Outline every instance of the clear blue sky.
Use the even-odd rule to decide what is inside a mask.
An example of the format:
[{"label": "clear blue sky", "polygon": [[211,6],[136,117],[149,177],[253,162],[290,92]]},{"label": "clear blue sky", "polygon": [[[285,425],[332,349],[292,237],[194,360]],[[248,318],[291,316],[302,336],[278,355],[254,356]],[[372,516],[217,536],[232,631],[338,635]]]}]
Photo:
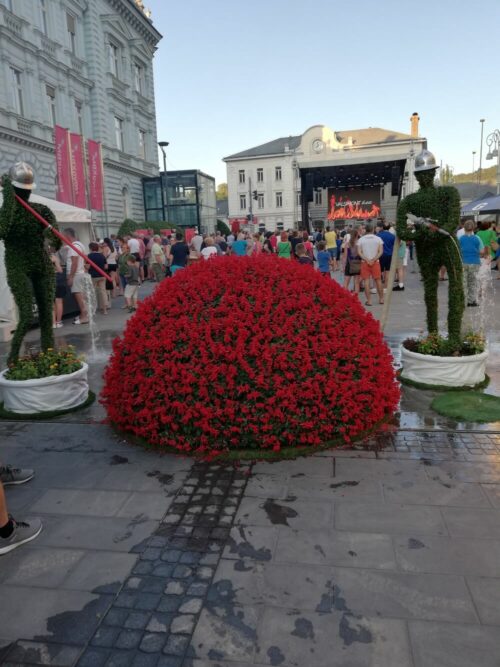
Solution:
[{"label": "clear blue sky", "polygon": [[[157,29],[164,35],[155,57],[155,70],[158,140],[169,140],[168,169],[198,168],[216,177],[218,183],[226,180],[223,157],[281,136],[300,134],[313,124],[325,124],[337,131],[375,126],[409,133],[409,117],[415,110],[421,115],[420,132],[439,161],[450,164],[457,172],[472,169],[472,151],[476,149],[476,169],[479,161],[480,118],[485,118],[485,134],[500,126],[499,44],[500,0],[379,0],[308,0],[254,0],[246,3],[235,0],[192,0],[181,2],[170,0],[145,0]],[[494,163],[485,161],[483,149],[483,168]]]}]

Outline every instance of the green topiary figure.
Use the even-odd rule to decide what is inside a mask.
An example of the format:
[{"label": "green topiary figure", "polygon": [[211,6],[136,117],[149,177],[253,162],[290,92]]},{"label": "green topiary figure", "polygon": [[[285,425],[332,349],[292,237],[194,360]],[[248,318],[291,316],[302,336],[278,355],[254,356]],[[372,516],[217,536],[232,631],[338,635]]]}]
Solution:
[{"label": "green topiary figure", "polygon": [[[4,241],[7,281],[19,311],[19,321],[12,340],[8,363],[15,362],[18,358],[22,342],[33,321],[33,295],[37,304],[41,335],[41,349],[46,350],[54,345],[52,312],[55,292],[55,278],[53,266],[45,247],[46,240],[57,250],[61,245],[60,240],[40,223],[15,198],[16,194],[27,202],[31,191],[35,187],[32,168],[26,163],[20,162],[13,166],[8,174],[2,177],[3,203],[0,209],[0,239]],[[31,204],[33,208],[57,229],[57,224],[51,209],[39,204]]]},{"label": "green topiary figure", "polygon": [[[461,337],[461,326],[464,307],[464,295],[462,277],[463,272],[461,256],[454,237],[460,218],[460,197],[456,188],[449,186],[435,187],[434,180],[437,167],[434,156],[425,149],[415,160],[415,174],[420,187],[419,191],[404,198],[398,206],[397,215],[397,234],[401,240],[413,240],[415,244],[417,259],[424,284],[424,293],[427,315],[428,333],[438,333],[438,287],[439,271],[442,266],[446,267],[449,279],[448,306],[448,337],[451,343],[459,345]],[[435,221],[435,225],[419,225],[414,228],[408,228],[407,214]],[[449,235],[440,234],[437,229],[444,230]]]}]

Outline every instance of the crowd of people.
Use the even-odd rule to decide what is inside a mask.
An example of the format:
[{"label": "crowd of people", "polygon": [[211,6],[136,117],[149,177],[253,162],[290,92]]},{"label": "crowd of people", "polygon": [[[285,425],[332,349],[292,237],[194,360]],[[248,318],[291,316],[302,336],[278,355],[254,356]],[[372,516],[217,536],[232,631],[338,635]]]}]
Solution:
[{"label": "crowd of people", "polygon": [[[106,279],[71,248],[66,248],[63,262],[60,252],[51,254],[56,274],[56,295],[54,307],[54,328],[63,327],[63,301],[68,289],[73,293],[80,312],[73,322],[78,325],[88,323],[88,288],[86,297],[85,281],[89,278],[95,294],[98,310],[103,315],[107,314],[115,297],[124,296],[125,302],[122,308],[132,312],[136,309],[140,286],[145,280],[159,282],[191,264],[218,256],[255,256],[263,253],[313,266],[324,276],[334,277],[336,272],[341,272],[343,287],[356,293],[365,292],[365,305],[372,306],[372,295],[377,295],[379,303],[383,303],[396,242],[395,230],[391,223],[383,219],[350,222],[338,231],[331,225],[313,232],[295,230],[253,233],[246,231],[224,235],[218,233],[203,235],[198,232],[187,243],[181,231],[165,237],[157,234],[147,236],[142,232],[120,237],[114,235],[92,243],[86,248],[77,240],[73,228],[66,229],[65,233],[80,250],[87,253],[90,261],[108,274],[110,280]],[[480,292],[480,272],[497,268],[500,263],[499,239],[495,226],[488,222],[481,223],[477,231],[473,221],[469,220],[461,224],[456,234],[464,265],[464,281],[468,306],[477,306]],[[413,243],[400,242],[397,252],[393,291],[403,291],[405,287],[405,271],[414,253]],[[440,274],[440,280],[447,280],[444,268]]]}]

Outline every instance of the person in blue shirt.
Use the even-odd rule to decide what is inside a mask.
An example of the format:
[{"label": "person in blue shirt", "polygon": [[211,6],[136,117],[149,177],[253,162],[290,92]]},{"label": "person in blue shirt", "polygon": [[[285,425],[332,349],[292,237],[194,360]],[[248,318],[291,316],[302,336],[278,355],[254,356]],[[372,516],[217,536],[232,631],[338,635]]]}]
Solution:
[{"label": "person in blue shirt", "polygon": [[478,278],[478,274],[481,262],[481,255],[485,246],[480,238],[474,234],[474,222],[471,220],[467,220],[464,225],[464,234],[459,238],[459,242],[463,263],[464,289],[466,297],[467,306],[472,307],[478,306],[479,283]]},{"label": "person in blue shirt", "polygon": [[390,269],[395,240],[395,235],[389,231],[390,229],[390,223],[384,222],[382,226],[382,230],[375,234],[383,241],[383,251],[379,260],[382,273],[382,279],[385,286],[386,283],[386,274]]},{"label": "person in blue shirt", "polygon": [[231,247],[231,254],[238,256],[246,256],[247,252],[247,242],[243,233],[239,233],[236,241],[234,241]]},{"label": "person in blue shirt", "polygon": [[320,241],[317,245],[317,255],[318,269],[321,274],[330,276],[331,266],[331,257],[330,253],[326,249],[326,245],[325,241]]}]

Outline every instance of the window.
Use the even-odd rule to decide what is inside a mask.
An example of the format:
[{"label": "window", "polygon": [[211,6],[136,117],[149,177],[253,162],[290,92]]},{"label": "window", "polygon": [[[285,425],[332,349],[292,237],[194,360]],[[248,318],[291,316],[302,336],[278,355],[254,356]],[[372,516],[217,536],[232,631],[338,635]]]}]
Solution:
[{"label": "window", "polygon": [[240,194],[240,209],[242,210],[246,210],[246,194]]},{"label": "window", "polygon": [[314,195],[314,201],[315,205],[322,205],[322,190],[315,190]]},{"label": "window", "polygon": [[109,70],[115,77],[118,77],[119,68],[118,67],[118,47],[113,43],[109,41],[108,48]]},{"label": "window", "polygon": [[139,129],[138,133],[139,139],[139,157],[144,160],[146,159],[146,132],[143,130]]},{"label": "window", "polygon": [[297,193],[296,191],[296,202],[297,206],[301,206],[302,204],[302,194],[299,190]]},{"label": "window", "polygon": [[243,170],[239,170],[239,182],[240,184],[244,184],[245,182],[245,171]]},{"label": "window", "polygon": [[41,27],[44,34],[48,36],[48,19],[47,0],[39,0],[40,4],[40,11]]},{"label": "window", "polygon": [[4,4],[7,8],[8,10],[12,12],[13,10],[13,5],[12,0],[4,0]]},{"label": "window", "polygon": [[77,121],[77,125],[79,134],[83,136],[84,132],[83,127],[83,117],[82,110],[83,106],[81,101],[77,100],[75,100],[75,112]]},{"label": "window", "polygon": [[263,209],[264,207],[264,194],[262,193],[258,193],[257,197],[258,207],[259,209]]},{"label": "window", "polygon": [[135,63],[133,67],[134,71],[134,83],[135,91],[143,96],[143,91],[144,87],[143,82],[143,68],[139,64]]},{"label": "window", "polygon": [[282,192],[276,192],[276,208],[281,208],[283,205],[283,201]]},{"label": "window", "polygon": [[67,13],[66,15],[67,19],[67,30],[68,32],[70,49],[73,54],[76,54],[76,21],[75,17],[71,14]]},{"label": "window", "polygon": [[13,108],[16,113],[20,115],[24,115],[23,101],[22,78],[22,73],[18,70],[12,67],[10,68],[11,78],[11,99]]},{"label": "window", "polygon": [[53,127],[57,124],[56,111],[56,94],[55,90],[52,86],[46,85],[46,95],[48,110],[49,119]]},{"label": "window", "polygon": [[123,132],[123,121],[121,118],[114,116],[115,139],[116,146],[122,153],[124,149]]},{"label": "window", "polygon": [[263,182],[264,180],[264,172],[263,168],[258,168],[257,171],[257,182]]},{"label": "window", "polygon": [[281,181],[282,179],[282,170],[281,166],[276,166],[275,169],[275,180],[277,181]]}]

